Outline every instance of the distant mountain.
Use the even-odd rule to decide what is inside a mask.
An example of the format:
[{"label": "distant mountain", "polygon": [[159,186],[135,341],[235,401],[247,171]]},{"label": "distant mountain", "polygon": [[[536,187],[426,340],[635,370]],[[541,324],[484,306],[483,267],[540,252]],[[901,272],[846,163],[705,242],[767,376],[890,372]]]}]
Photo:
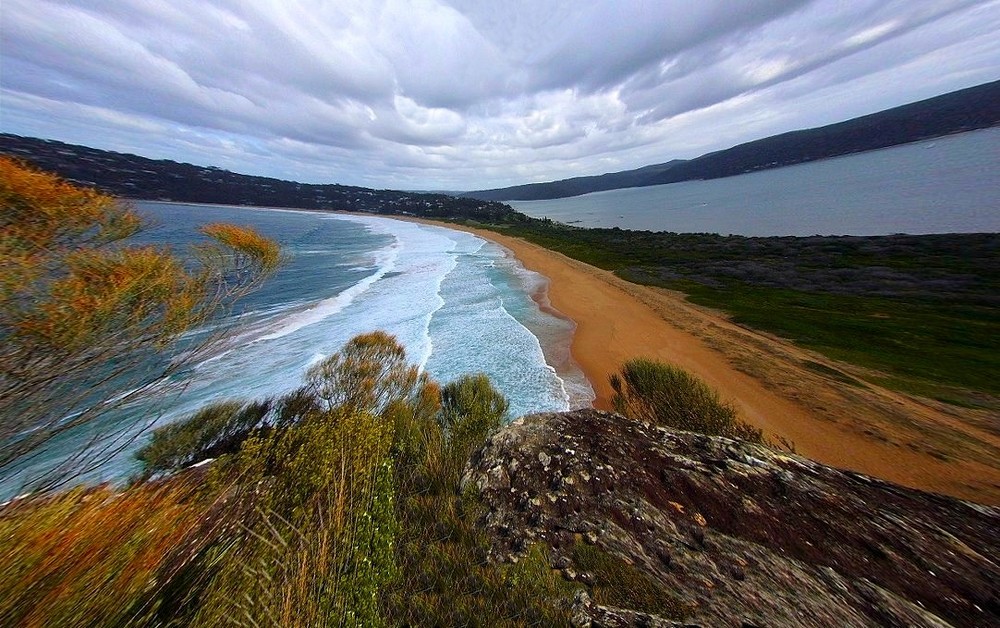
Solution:
[{"label": "distant mountain", "polygon": [[333,184],[307,184],[271,178],[239,174],[218,168],[200,166],[168,160],[154,160],[139,156],[108,151],[54,141],[0,133],[0,153],[23,159],[47,171],[53,172],[75,183],[97,188],[118,197],[147,200],[348,211],[444,218],[472,218],[482,220],[516,220],[525,218],[503,203],[436,193],[420,193],[366,188]]},{"label": "distant mountain", "polygon": [[710,153],[691,160],[678,160],[627,171],[496,189],[467,192],[461,196],[486,200],[536,200],[569,197],[604,190],[655,185],[691,180],[720,178],[882,148],[915,141],[1000,125],[1000,81],[995,81],[846,121],[821,127],[790,132],[738,145],[728,149]]}]

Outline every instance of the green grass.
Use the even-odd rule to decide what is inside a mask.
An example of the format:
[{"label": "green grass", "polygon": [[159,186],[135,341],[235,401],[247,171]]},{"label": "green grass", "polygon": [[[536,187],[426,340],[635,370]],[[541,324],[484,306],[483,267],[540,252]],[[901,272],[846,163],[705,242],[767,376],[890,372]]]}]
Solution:
[{"label": "green grass", "polygon": [[739,285],[718,289],[679,281],[671,286],[688,294],[691,302],[724,310],[738,323],[776,334],[835,359],[883,372],[887,375],[877,379],[893,388],[953,402],[963,399],[958,387],[1000,396],[1000,318],[994,308],[961,304],[935,303],[871,297],[814,293]]},{"label": "green grass", "polygon": [[671,592],[637,568],[606,552],[596,546],[578,542],[572,549],[572,558],[576,567],[584,572],[589,572],[593,578],[592,597],[597,604],[629,609],[661,616],[668,619],[681,620],[693,610],[688,608]]},{"label": "green grass", "polygon": [[400,505],[401,529],[398,552],[401,578],[396,585],[386,590],[384,600],[391,625],[447,626],[569,626],[569,603],[575,588],[549,567],[545,550],[540,546],[533,547],[524,558],[513,564],[498,564],[488,561],[489,539],[477,520],[483,511],[475,495],[457,493],[457,478],[446,490],[413,494],[403,499]]}]

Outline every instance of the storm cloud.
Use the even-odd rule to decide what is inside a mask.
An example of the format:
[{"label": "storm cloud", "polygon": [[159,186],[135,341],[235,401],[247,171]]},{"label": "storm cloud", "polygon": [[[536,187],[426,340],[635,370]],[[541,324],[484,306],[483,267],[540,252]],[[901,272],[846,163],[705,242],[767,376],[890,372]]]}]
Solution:
[{"label": "storm cloud", "polygon": [[575,2],[456,0],[145,0],[3,0],[0,10],[0,127],[4,131],[302,181],[417,189],[473,189],[613,171],[695,155],[786,130],[830,123],[999,78],[1000,59],[1000,1],[946,0],[748,0],[744,2],[657,0]]}]

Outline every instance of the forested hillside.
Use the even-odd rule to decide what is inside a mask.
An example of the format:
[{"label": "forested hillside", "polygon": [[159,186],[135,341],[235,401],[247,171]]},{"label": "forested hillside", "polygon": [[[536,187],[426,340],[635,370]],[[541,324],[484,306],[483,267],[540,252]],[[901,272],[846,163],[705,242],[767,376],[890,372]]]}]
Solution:
[{"label": "forested hillside", "polygon": [[497,202],[455,197],[447,195],[373,189],[335,184],[309,184],[235,173],[223,169],[149,158],[42,139],[0,133],[0,153],[27,160],[43,170],[55,173],[75,183],[96,188],[106,193],[123,198],[182,202],[351,211],[431,217],[469,217],[493,220],[509,220],[520,215],[507,205]]}]

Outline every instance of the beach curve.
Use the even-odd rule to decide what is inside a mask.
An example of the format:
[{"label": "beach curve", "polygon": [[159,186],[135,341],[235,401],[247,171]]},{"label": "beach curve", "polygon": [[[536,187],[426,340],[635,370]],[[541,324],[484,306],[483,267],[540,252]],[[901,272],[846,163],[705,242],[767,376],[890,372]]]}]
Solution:
[{"label": "beach curve", "polygon": [[[506,247],[525,267],[548,278],[548,299],[554,309],[577,323],[571,349],[573,357],[593,385],[596,408],[610,409],[611,390],[608,377],[626,360],[640,356],[673,363],[699,376],[735,405],[748,422],[764,430],[769,437],[794,443],[796,453],[829,465],[863,473],[912,487],[990,504],[1000,504],[1000,468],[994,463],[1000,450],[1000,437],[971,427],[938,408],[870,385],[859,391],[837,389],[834,382],[824,381],[800,366],[804,360],[827,360],[782,340],[732,324],[724,315],[688,303],[680,293],[629,283],[613,274],[522,239],[487,230],[433,221],[427,222],[472,233]],[[975,439],[979,456],[958,459],[919,439],[928,430],[942,430]],[[740,352],[753,356],[748,360],[762,362],[786,381],[769,381],[740,359]]]}]

